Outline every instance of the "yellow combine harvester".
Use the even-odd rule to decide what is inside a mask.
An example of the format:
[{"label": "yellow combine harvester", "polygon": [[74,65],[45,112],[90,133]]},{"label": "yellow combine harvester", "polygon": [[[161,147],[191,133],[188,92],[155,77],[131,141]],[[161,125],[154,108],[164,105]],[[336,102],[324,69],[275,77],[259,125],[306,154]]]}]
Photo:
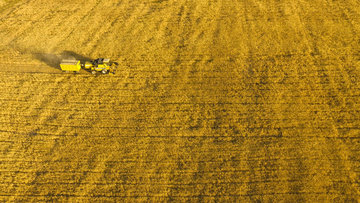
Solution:
[{"label": "yellow combine harvester", "polygon": [[78,73],[82,67],[83,68],[89,71],[93,74],[95,74],[99,72],[103,74],[107,74],[107,73],[111,74],[115,74],[117,67],[118,64],[115,62],[110,62],[110,59],[98,58],[98,59],[91,61],[86,61],[85,64],[81,64],[80,60],[72,59],[63,59],[60,64],[61,70],[65,72],[74,72]]}]

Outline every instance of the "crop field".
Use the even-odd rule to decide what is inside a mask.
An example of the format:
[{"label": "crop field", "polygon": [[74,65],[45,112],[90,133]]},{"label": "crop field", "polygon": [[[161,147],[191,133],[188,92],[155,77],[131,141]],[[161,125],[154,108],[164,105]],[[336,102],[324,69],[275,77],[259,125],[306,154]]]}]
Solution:
[{"label": "crop field", "polygon": [[[32,202],[51,201],[82,202],[106,201],[185,202],[356,202],[360,201],[360,2],[356,0],[339,1],[329,0],[195,0],[0,0],[0,202]],[[62,58],[75,58],[84,61],[100,57],[109,58],[120,63],[116,75],[94,75],[82,69],[78,74],[61,72],[59,65]]]}]

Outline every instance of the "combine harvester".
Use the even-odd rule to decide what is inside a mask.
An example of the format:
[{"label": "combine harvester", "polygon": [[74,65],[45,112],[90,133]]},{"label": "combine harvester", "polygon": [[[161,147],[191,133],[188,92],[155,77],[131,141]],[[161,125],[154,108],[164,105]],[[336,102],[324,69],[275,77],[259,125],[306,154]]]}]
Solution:
[{"label": "combine harvester", "polygon": [[117,67],[118,63],[114,62],[110,62],[110,59],[98,58],[98,59],[91,61],[86,61],[85,64],[81,64],[80,60],[72,59],[63,59],[60,64],[61,70],[64,72],[73,72],[78,73],[80,70],[82,68],[88,71],[91,71],[92,74],[100,73],[105,74],[115,74]]}]

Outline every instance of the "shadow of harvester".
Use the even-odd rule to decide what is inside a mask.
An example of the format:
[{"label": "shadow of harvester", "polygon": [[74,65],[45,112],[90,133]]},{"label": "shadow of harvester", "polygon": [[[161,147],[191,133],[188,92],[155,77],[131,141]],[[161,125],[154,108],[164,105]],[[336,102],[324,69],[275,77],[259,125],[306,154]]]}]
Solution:
[{"label": "shadow of harvester", "polygon": [[83,65],[86,62],[84,61],[88,61],[93,60],[90,58],[76,53],[72,51],[64,51],[59,55],[60,54],[42,53],[38,53],[34,54],[34,57],[38,60],[42,62],[43,62],[49,66],[60,70],[60,64],[63,59],[75,59],[80,60]]}]

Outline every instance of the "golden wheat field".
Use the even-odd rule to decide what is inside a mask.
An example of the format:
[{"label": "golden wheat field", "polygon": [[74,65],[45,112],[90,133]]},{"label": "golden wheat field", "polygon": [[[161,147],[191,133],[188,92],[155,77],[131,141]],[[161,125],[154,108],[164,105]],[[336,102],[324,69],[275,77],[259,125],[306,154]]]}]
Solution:
[{"label": "golden wheat field", "polygon": [[[360,202],[360,1],[353,0],[176,0],[0,0],[0,202],[23,202],[60,201],[73,202],[134,201],[157,202],[171,201],[182,202]],[[84,60],[106,57],[118,62],[119,67],[116,75],[94,75],[84,70],[77,74],[60,72],[59,62],[64,56]]]}]

